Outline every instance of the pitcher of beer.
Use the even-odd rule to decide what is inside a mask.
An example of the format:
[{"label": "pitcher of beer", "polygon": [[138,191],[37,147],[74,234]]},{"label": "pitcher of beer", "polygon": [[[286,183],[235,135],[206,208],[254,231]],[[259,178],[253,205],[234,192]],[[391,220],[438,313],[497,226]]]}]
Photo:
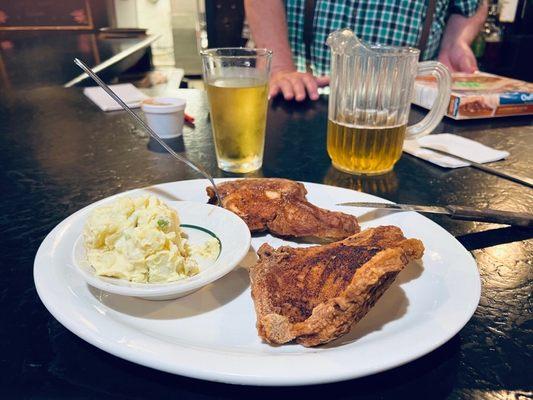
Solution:
[{"label": "pitcher of beer", "polygon": [[[414,139],[431,133],[442,119],[450,100],[451,76],[447,68],[437,61],[418,62],[420,50],[409,47],[400,47],[366,44],[359,40],[352,31],[345,29],[329,34],[327,41],[332,53],[327,138],[327,150],[333,164],[337,169],[353,174],[380,174],[390,171],[401,156],[404,139]],[[430,75],[436,78],[438,95],[431,109],[424,119],[412,126],[407,126],[415,79],[417,75]]]}]

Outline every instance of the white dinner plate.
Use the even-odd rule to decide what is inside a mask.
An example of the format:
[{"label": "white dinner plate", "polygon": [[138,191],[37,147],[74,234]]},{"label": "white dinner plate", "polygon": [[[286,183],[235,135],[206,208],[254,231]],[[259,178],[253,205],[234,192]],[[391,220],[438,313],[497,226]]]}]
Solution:
[{"label": "white dinner plate", "polygon": [[[370,312],[346,335],[324,346],[308,348],[293,344],[274,347],[262,342],[257,335],[247,268],[257,260],[252,249],[238,267],[222,278],[188,296],[170,301],[151,301],[111,294],[90,287],[72,268],[72,250],[82,225],[86,208],[70,216],[53,229],[40,246],[34,263],[34,280],[41,300],[58,321],[81,338],[105,351],[130,361],[164,371],[205,380],[240,384],[263,385],[297,385],[333,382],[364,376],[396,367],[429,353],[455,335],[468,321],[476,309],[480,295],[480,280],[475,262],[467,250],[443,228],[419,214],[410,212],[390,212],[335,206],[338,202],[357,201],[386,201],[375,196],[337,187],[306,183],[308,199],[316,205],[357,215],[363,228],[390,224],[399,226],[406,236],[421,239],[426,249],[422,261],[408,266]],[[152,192],[167,201],[183,200],[206,202],[206,180],[190,180],[163,184],[129,192],[130,196]],[[266,234],[252,237],[252,247],[255,251],[265,241],[275,247],[282,245],[306,246],[300,243],[290,242]]]}]

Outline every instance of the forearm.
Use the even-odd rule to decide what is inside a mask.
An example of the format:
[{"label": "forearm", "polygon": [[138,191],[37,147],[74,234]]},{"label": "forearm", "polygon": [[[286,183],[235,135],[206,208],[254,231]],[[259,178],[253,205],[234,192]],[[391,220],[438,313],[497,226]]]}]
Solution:
[{"label": "forearm", "polygon": [[285,9],[283,0],[244,0],[246,16],[256,46],[269,48],[273,51],[272,68],[269,84],[269,96],[274,97],[281,93],[286,100],[303,101],[307,96],[313,100],[319,99],[318,88],[329,84],[329,77],[315,77],[310,73],[297,71],[294,64],[291,50],[288,39],[288,33]]},{"label": "forearm", "polygon": [[453,46],[457,44],[466,45],[470,45],[473,41],[481,29],[487,16],[488,9],[487,0],[482,0],[482,1],[478,9],[474,15],[468,18],[458,14],[453,14],[449,17],[441,43],[441,49],[445,49]]},{"label": "forearm", "polygon": [[284,4],[282,0],[245,0],[244,4],[247,19],[252,35],[254,41],[257,47],[264,47],[273,50],[272,69],[273,73],[284,70],[296,70],[292,58],[292,53],[289,45],[286,18]]}]

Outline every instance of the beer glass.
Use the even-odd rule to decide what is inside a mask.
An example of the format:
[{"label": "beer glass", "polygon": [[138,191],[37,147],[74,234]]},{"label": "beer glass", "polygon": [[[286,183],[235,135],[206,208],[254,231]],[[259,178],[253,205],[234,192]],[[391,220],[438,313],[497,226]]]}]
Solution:
[{"label": "beer glass", "polygon": [[[369,45],[359,40],[352,31],[347,29],[330,33],[327,42],[331,50],[331,72],[327,138],[327,150],[333,164],[337,169],[353,174],[381,174],[390,171],[401,156],[404,139],[412,139],[429,134],[442,119],[450,100],[451,76],[447,68],[439,62],[431,61],[418,63],[420,50],[413,48],[376,45]],[[424,119],[412,126],[407,126],[409,112],[413,94],[415,76],[432,74],[437,80],[438,95],[431,109]]]},{"label": "beer glass", "polygon": [[268,96],[268,82],[272,52],[266,49],[222,48],[215,48],[201,52],[203,67],[204,80],[207,90],[212,128],[218,167],[225,171],[241,173],[254,171],[262,166],[263,157]]}]

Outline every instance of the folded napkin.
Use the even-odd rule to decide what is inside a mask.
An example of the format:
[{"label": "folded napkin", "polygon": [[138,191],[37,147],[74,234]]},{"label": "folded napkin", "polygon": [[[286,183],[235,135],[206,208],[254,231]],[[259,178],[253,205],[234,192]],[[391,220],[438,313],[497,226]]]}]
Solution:
[{"label": "folded napkin", "polygon": [[[129,83],[122,84],[110,85],[109,86],[129,107],[134,108],[140,107],[141,101],[148,97],[133,85]],[[109,111],[120,110],[123,108],[101,88],[97,86],[95,87],[88,87],[83,90],[83,93],[101,109],[104,111]]]},{"label": "folded napkin", "polygon": [[435,148],[473,161],[479,163],[487,163],[503,159],[509,156],[508,151],[501,151],[494,149],[472,140],[460,136],[444,133],[446,134],[434,134],[426,136],[413,140],[405,140],[403,150],[408,153],[415,156],[445,168],[456,168],[470,165],[469,164],[453,158],[428,150],[420,148],[420,146],[426,146]]}]

